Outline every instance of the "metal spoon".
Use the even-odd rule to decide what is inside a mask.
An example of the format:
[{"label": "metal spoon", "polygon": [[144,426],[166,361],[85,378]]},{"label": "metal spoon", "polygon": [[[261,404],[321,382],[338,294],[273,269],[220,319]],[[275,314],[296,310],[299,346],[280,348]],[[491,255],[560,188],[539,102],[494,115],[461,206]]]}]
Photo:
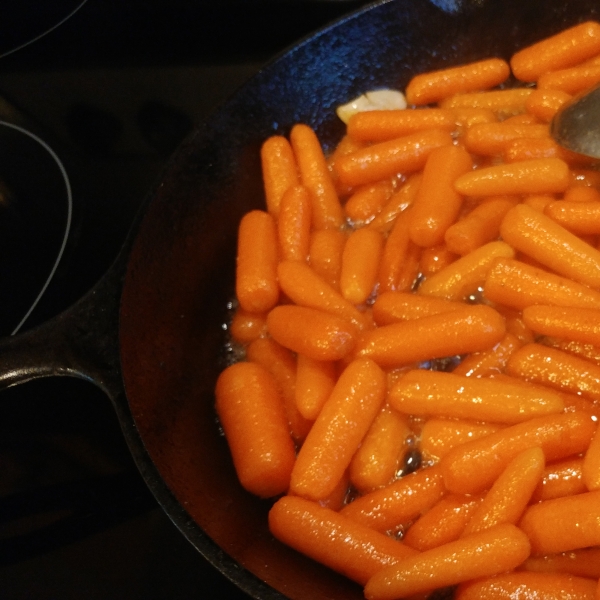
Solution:
[{"label": "metal spoon", "polygon": [[550,126],[551,134],[559,144],[569,150],[595,158],[600,159],[600,85],[590,91],[576,98],[560,110],[553,119]]}]

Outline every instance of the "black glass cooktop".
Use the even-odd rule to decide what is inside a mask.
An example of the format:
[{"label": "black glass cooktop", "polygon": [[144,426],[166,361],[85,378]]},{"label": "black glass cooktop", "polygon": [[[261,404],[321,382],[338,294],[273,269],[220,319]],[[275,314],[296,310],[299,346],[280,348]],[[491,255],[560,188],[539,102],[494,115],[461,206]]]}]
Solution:
[{"label": "black glass cooktop", "polygon": [[[31,327],[64,310],[94,285],[115,258],[135,214],[172,151],[192,127],[274,55],[317,28],[365,3],[358,0],[127,0],[56,0],[52,2],[5,0],[0,21],[0,321],[0,336]],[[176,530],[147,490],[127,450],[111,406],[101,391],[86,382],[62,378],[36,381],[2,392],[0,400],[0,596],[3,600],[106,599],[247,598],[212,569]]]}]

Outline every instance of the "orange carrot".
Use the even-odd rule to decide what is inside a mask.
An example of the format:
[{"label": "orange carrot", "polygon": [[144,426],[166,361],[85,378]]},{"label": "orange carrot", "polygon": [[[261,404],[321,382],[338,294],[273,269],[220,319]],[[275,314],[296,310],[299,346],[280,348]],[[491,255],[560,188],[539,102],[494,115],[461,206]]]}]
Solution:
[{"label": "orange carrot", "polygon": [[385,242],[379,266],[378,281],[379,292],[397,290],[410,253],[410,247],[412,243],[409,237],[409,210],[399,214]]},{"label": "orange carrot", "polygon": [[233,315],[229,329],[231,335],[234,340],[242,344],[250,342],[266,334],[266,316],[263,314],[248,313],[242,309],[238,308]]},{"label": "orange carrot", "polygon": [[341,262],[344,245],[347,237],[345,233],[341,231],[330,229],[313,231],[310,241],[309,252],[309,262],[314,271],[319,275],[333,287],[337,289],[339,282],[339,277],[341,270]]},{"label": "orange carrot", "polygon": [[295,157],[289,141],[284,136],[270,136],[263,144],[261,148],[261,159],[263,183],[265,192],[267,211],[274,217],[278,217],[280,203],[284,193],[289,188],[299,184],[299,179]]},{"label": "orange carrot", "polygon": [[412,204],[416,195],[422,179],[422,174],[420,172],[411,174],[391,197],[381,211],[368,225],[369,227],[377,230],[383,233],[389,232],[392,228],[398,215]]},{"label": "orange carrot", "polygon": [[503,524],[426,551],[415,556],[404,559],[393,565],[383,568],[370,578],[365,587],[364,592],[367,600],[390,600],[409,597],[414,594],[454,585],[477,578],[490,577],[513,569],[526,559],[530,551],[530,545],[526,535],[515,526],[510,524]]},{"label": "orange carrot", "polygon": [[287,491],[295,458],[294,445],[290,436],[284,407],[274,378],[265,368],[255,363],[239,362],[225,369],[219,376],[216,386],[216,407],[219,418],[229,445],[237,475],[243,487],[252,493],[262,497],[271,497]]},{"label": "orange carrot", "polygon": [[526,47],[513,54],[510,63],[513,74],[522,81],[537,81],[542,73],[567,68],[587,60],[600,53],[600,25],[593,21],[588,21],[569,28]]},{"label": "orange carrot", "polygon": [[381,407],[386,393],[386,377],[382,370],[372,361],[367,359],[358,359],[350,363],[342,373],[328,399],[321,410],[298,454],[291,476],[290,493],[314,500],[319,500],[331,493],[348,467],[353,456]]},{"label": "orange carrot", "polygon": [[529,558],[522,564],[521,569],[540,573],[545,573],[552,572],[569,574],[577,577],[600,578],[600,548],[588,548],[570,552]]},{"label": "orange carrot", "polygon": [[459,109],[471,108],[487,109],[503,116],[508,115],[517,114],[525,112],[527,98],[534,91],[530,88],[510,88],[512,89],[494,90],[484,92],[464,93],[455,95],[441,101],[438,105],[442,108]]},{"label": "orange carrot", "polygon": [[525,324],[538,334],[568,338],[574,341],[591,344],[600,345],[600,309],[534,305],[523,309],[523,317]]},{"label": "orange carrot", "polygon": [[455,261],[460,256],[450,250],[446,243],[443,243],[438,245],[421,249],[419,268],[420,270],[421,276],[426,278],[440,271]]},{"label": "orange carrot", "polygon": [[459,128],[459,132],[468,128],[476,124],[482,123],[495,122],[498,120],[493,111],[489,108],[476,108],[466,107],[464,108],[455,108],[451,109],[454,115],[457,127]]},{"label": "orange carrot", "polygon": [[557,193],[562,192],[569,186],[569,166],[559,158],[541,158],[491,166],[478,169],[460,176],[455,182],[455,189],[463,195],[480,196]]},{"label": "orange carrot", "polygon": [[537,118],[546,123],[550,122],[558,110],[565,104],[572,99],[572,96],[566,92],[558,90],[542,89],[535,89],[529,96],[526,102],[526,110]]},{"label": "orange carrot", "polygon": [[600,83],[600,66],[592,65],[583,65],[576,67],[549,72],[540,75],[538,82],[538,88],[563,91],[571,95],[576,95]]},{"label": "orange carrot", "polygon": [[545,336],[538,341],[545,345],[585,359],[599,366],[600,366],[600,348],[589,344],[583,344],[580,342],[574,342],[570,340],[548,336]]},{"label": "orange carrot", "polygon": [[416,75],[409,82],[405,91],[406,99],[409,104],[420,105],[430,104],[459,93],[479,91],[495,87],[507,79],[510,72],[510,68],[506,61],[496,58],[492,58],[471,63]]},{"label": "orange carrot", "polygon": [[583,158],[582,155],[576,154],[565,149],[558,145],[552,138],[546,137],[541,137],[537,138],[519,138],[506,143],[501,155],[504,162],[509,163],[517,162],[526,160],[556,158],[560,159],[571,165],[585,163],[588,159]]},{"label": "orange carrot", "polygon": [[352,232],[346,242],[342,257],[342,266],[340,276],[340,288],[342,296],[348,301],[356,305],[365,303],[373,291],[377,278],[380,259],[383,249],[384,241],[382,235],[374,229],[362,228]]},{"label": "orange carrot", "polygon": [[558,498],[541,502],[528,508],[520,521],[519,525],[531,541],[533,555],[553,554],[600,545],[600,491],[592,491],[573,496]]},{"label": "orange carrot", "polygon": [[[544,213],[554,221],[558,223],[574,234],[579,235],[592,235],[600,233],[600,201],[596,200],[588,201],[577,201],[561,200],[549,203],[544,209]],[[581,190],[592,190],[598,192],[593,188],[577,188]]]},{"label": "orange carrot", "polygon": [[313,226],[318,229],[337,228],[344,224],[343,211],[319,141],[314,131],[308,126],[304,124],[296,124],[290,132],[290,140],[297,162],[300,174],[301,183],[310,190],[313,204],[311,212]]},{"label": "orange carrot", "polygon": [[279,540],[298,551],[355,581],[362,585],[376,572],[383,567],[396,562],[416,552],[397,540],[349,520],[337,512],[300,497],[284,496],[275,503],[269,513],[269,527],[272,534]]},{"label": "orange carrot", "polygon": [[460,146],[444,146],[434,150],[430,153],[424,166],[421,184],[411,208],[409,224],[409,233],[413,242],[422,247],[430,247],[441,243],[444,239],[444,235],[448,227],[456,220],[463,202],[461,195],[454,190],[453,184],[457,177],[472,170],[472,159],[466,150]]},{"label": "orange carrot", "polygon": [[356,189],[344,205],[344,211],[347,216],[353,223],[364,224],[371,221],[382,209],[394,191],[394,187],[391,180],[385,180],[366,185]]},{"label": "orange carrot", "polygon": [[373,317],[377,325],[381,326],[407,320],[411,320],[452,311],[464,309],[464,304],[460,302],[455,302],[433,296],[422,296],[407,292],[384,292],[378,295],[373,305]]},{"label": "orange carrot", "polygon": [[517,524],[528,504],[534,491],[542,476],[545,464],[544,454],[538,446],[524,450],[514,457],[495,481],[467,523],[462,533],[464,537],[502,523]]},{"label": "orange carrot", "polygon": [[558,394],[536,388],[525,389],[522,385],[493,379],[466,377],[452,373],[427,370],[411,370],[404,374],[388,393],[388,401],[391,407],[402,413],[439,418],[454,418],[505,424],[518,423],[538,416],[561,413],[564,409],[564,403]]},{"label": "orange carrot", "polygon": [[346,356],[354,348],[356,337],[356,328],[346,319],[315,309],[290,305],[280,305],[270,311],[267,317],[267,327],[270,335],[283,346],[293,351],[307,356],[316,360],[338,360]]},{"label": "orange carrot", "polygon": [[396,367],[434,358],[441,358],[490,348],[502,339],[505,333],[504,321],[496,311],[486,306],[471,306],[464,309],[430,316],[415,320],[396,323],[363,333],[357,341],[355,352],[356,356],[370,357],[384,368]]},{"label": "orange carrot", "polygon": [[390,531],[397,531],[434,505],[445,493],[442,476],[437,466],[428,467],[404,476],[385,487],[377,489],[361,496],[348,504],[341,510],[341,514],[350,519],[383,533]]},{"label": "orange carrot", "polygon": [[600,489],[600,435],[597,430],[594,437],[585,453],[582,466],[582,477],[587,489],[591,491]]},{"label": "orange carrot", "polygon": [[287,189],[281,200],[278,221],[278,236],[282,259],[307,261],[309,252],[311,221],[311,206],[310,193],[305,186],[294,186]]},{"label": "orange carrot", "polygon": [[525,124],[510,122],[506,120],[502,122],[477,124],[471,127],[466,131],[463,140],[466,150],[474,154],[490,156],[499,155],[506,149],[510,142],[517,139],[547,139],[549,136],[549,130],[547,124]]},{"label": "orange carrot", "polygon": [[515,335],[507,332],[504,338],[493,348],[487,351],[471,354],[465,358],[453,369],[452,373],[458,375],[469,377],[485,377],[503,371],[509,358],[522,344]]},{"label": "orange carrot", "polygon": [[306,419],[314,421],[334,387],[336,378],[335,362],[315,360],[299,353],[297,357],[295,397],[297,409]]},{"label": "orange carrot", "polygon": [[518,598],[522,600],[585,600],[594,600],[595,596],[596,582],[590,579],[560,574],[521,572],[512,572],[485,579],[475,580],[461,584],[458,588],[455,595],[456,600],[493,600],[501,598]]},{"label": "orange carrot", "polygon": [[537,446],[541,447],[548,461],[558,460],[585,451],[594,433],[596,425],[587,414],[565,414],[537,417],[537,418],[501,429],[494,433],[453,448],[440,462],[446,487],[451,491],[458,493],[478,493],[489,487],[513,458],[523,450]]},{"label": "orange carrot", "polygon": [[588,491],[583,481],[582,474],[582,469],[583,459],[579,457],[565,459],[552,463],[546,466],[542,478],[532,496],[532,503],[570,495],[574,495]]},{"label": "orange carrot", "polygon": [[275,305],[279,298],[279,289],[276,270],[278,258],[276,225],[272,216],[264,211],[254,210],[245,214],[239,225],[236,276],[236,296],[243,310],[254,313],[265,313]]}]

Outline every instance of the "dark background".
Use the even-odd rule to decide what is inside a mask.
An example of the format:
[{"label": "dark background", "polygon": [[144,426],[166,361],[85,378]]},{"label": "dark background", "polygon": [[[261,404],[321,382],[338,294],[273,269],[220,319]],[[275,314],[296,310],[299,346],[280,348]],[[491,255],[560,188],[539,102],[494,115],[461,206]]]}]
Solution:
[{"label": "dark background", "polygon": [[[53,148],[64,164],[73,190],[73,217],[68,243],[54,278],[23,329],[34,326],[65,309],[92,287],[114,260],[138,209],[152,185],[159,179],[162,166],[181,139],[265,62],[312,31],[366,3],[359,0],[90,0],[62,25],[33,43],[11,52],[58,23],[82,2],[78,0],[4,0],[0,14],[0,119],[28,128]],[[128,452],[110,403],[98,389],[83,381],[59,378],[32,382],[3,392],[0,401],[0,598],[4,600],[79,599],[247,598],[211,568],[177,531],[148,492]],[[9,335],[26,312],[47,274],[46,265],[57,252],[66,211],[64,190],[46,185],[41,163],[14,149],[14,139],[0,135],[0,181],[11,180],[12,204],[0,208],[0,283],[0,335]],[[29,188],[37,186],[44,206],[29,206],[19,195],[20,180],[13,184],[10,177],[24,179]],[[19,159],[17,169],[8,157]]]}]

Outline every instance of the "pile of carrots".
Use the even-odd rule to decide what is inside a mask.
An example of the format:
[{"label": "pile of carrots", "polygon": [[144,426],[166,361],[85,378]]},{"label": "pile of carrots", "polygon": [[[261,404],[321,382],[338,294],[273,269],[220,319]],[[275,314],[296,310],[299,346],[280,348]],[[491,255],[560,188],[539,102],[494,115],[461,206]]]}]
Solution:
[{"label": "pile of carrots", "polygon": [[231,337],[244,351],[244,359],[224,369],[216,384],[216,407],[241,484],[252,493],[273,501],[268,524],[275,538],[361,584],[367,599],[424,598],[434,590],[449,589],[457,600],[503,598],[600,599],[600,174],[591,160],[559,148],[549,136],[549,122],[564,102],[600,81],[600,23],[585,22],[516,52],[509,62],[495,58],[415,76],[404,90],[409,109],[361,111],[349,118],[346,135],[328,157],[310,126],[297,123],[287,136],[276,135],[265,141],[262,151],[266,209],[248,212],[240,223],[236,280],[237,308],[229,326]]}]

